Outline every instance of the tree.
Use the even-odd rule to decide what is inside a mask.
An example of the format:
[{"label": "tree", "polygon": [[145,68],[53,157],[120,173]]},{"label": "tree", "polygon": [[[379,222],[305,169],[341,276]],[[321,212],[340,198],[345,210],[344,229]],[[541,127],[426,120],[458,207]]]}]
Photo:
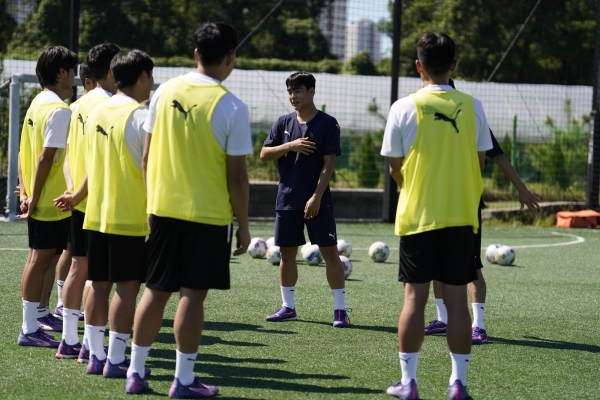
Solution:
[{"label": "tree", "polygon": [[7,0],[0,0],[0,53],[4,53],[6,50],[8,44],[13,32],[17,25],[16,22],[13,18],[7,11]]},{"label": "tree", "polygon": [[378,71],[371,57],[370,52],[365,50],[357,53],[351,58],[349,60],[345,66],[344,70],[348,73],[354,75],[378,75]]}]

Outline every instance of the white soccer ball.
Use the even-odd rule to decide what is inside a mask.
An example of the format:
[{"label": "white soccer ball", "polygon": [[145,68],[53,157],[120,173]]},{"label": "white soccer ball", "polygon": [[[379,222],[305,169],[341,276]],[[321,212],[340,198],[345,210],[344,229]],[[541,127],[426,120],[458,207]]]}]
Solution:
[{"label": "white soccer ball", "polygon": [[508,246],[502,246],[497,249],[496,253],[495,258],[496,263],[502,265],[511,265],[514,261],[516,257],[516,255],[513,249]]},{"label": "white soccer ball", "polygon": [[301,255],[305,248],[307,248],[311,246],[311,244],[312,243],[308,242],[302,246],[298,248],[298,254]]},{"label": "white soccer ball", "polygon": [[302,252],[302,257],[305,262],[310,265],[319,265],[323,260],[321,253],[318,245],[311,245],[307,247],[303,247]]},{"label": "white soccer ball", "polygon": [[390,254],[389,247],[383,242],[375,242],[369,247],[368,253],[372,260],[376,262],[385,262],[388,258]]},{"label": "white soccer ball", "polygon": [[337,241],[337,243],[338,255],[347,257],[349,258],[350,257],[352,252],[352,247],[351,245],[348,241],[341,239]]},{"label": "white soccer ball", "polygon": [[342,263],[344,269],[345,279],[349,279],[347,278],[351,275],[352,271],[353,268],[352,263],[348,257],[344,256],[340,256],[340,259]]},{"label": "white soccer ball", "polygon": [[487,261],[493,264],[497,263],[496,262],[495,258],[497,251],[501,246],[502,245],[496,244],[491,244],[486,248],[485,257]]},{"label": "white soccer ball", "polygon": [[280,246],[272,245],[274,246],[269,247],[266,253],[267,261],[274,265],[279,265],[281,260]]},{"label": "white soccer ball", "polygon": [[266,242],[267,248],[269,248],[275,245],[275,241],[274,237],[269,238]]},{"label": "white soccer ball", "polygon": [[250,243],[249,247],[248,248],[248,252],[252,258],[264,258],[266,254],[267,250],[267,246],[265,241],[261,238],[253,238]]}]

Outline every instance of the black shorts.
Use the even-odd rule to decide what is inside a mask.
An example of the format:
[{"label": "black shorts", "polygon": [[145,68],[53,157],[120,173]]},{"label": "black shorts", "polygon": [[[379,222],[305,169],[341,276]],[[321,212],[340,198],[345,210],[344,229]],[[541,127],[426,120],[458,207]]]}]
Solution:
[{"label": "black shorts", "polygon": [[72,211],[70,230],[71,255],[77,257],[87,257],[87,251],[88,231],[83,229],[83,225],[85,216],[85,213],[76,210]]},{"label": "black shorts", "polygon": [[146,286],[152,289],[168,292],[176,292],[183,288],[200,290],[217,289],[230,289],[230,277],[229,264],[231,253],[232,225],[217,226],[152,215],[152,220],[149,244],[148,271]]},{"label": "black shorts", "polygon": [[482,214],[481,212],[484,205],[482,198],[480,201],[478,212],[479,228],[475,236],[474,249],[474,255],[473,260],[475,269],[479,269],[484,268],[481,259],[481,253],[482,231]]},{"label": "black shorts", "polygon": [[473,248],[475,237],[472,226],[461,226],[429,231],[412,235],[402,236],[400,240],[400,262],[399,281],[410,283],[424,283],[436,280],[445,284],[456,285],[464,285],[478,278],[473,262]]},{"label": "black shorts", "polygon": [[67,249],[70,221],[71,217],[56,221],[42,221],[31,218],[28,218],[28,228],[29,248],[38,250],[51,249],[56,249],[55,254],[60,254]]},{"label": "black shorts", "polygon": [[135,280],[139,280],[144,283],[146,278],[147,254],[147,246],[145,240],[145,236],[129,236],[110,234],[89,230],[88,232],[88,280],[95,281],[105,281],[114,282]]},{"label": "black shorts", "polygon": [[304,211],[290,210],[276,210],[275,233],[274,237],[276,245],[282,247],[292,247],[301,246],[306,243],[304,235],[304,226],[306,226],[310,242],[321,247],[336,246],[337,240],[336,225],[332,206],[326,207],[322,206],[315,218],[309,220],[304,218]]}]

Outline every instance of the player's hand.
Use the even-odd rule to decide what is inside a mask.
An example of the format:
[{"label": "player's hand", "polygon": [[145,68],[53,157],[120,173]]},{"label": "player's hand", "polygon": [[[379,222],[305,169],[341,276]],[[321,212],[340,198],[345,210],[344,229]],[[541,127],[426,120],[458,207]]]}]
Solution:
[{"label": "player's hand", "polygon": [[21,204],[21,209],[22,213],[21,215],[17,215],[16,218],[21,219],[27,219],[32,215],[34,211],[36,206],[36,202],[34,202],[32,198],[27,198],[25,202]]},{"label": "player's hand", "polygon": [[20,200],[20,209],[23,214],[27,213],[28,208],[28,204],[27,199],[28,201],[28,196],[24,194],[22,195],[21,195],[19,190]]},{"label": "player's hand", "polygon": [[55,207],[60,208],[62,212],[68,212],[74,210],[74,207],[80,202],[73,193],[67,190],[64,194],[55,199],[54,198],[54,203]]},{"label": "player's hand", "polygon": [[17,185],[16,188],[13,193],[16,195],[20,196],[21,194],[20,185]]},{"label": "player's hand", "polygon": [[236,248],[234,252],[234,256],[238,256],[244,254],[247,250],[250,243],[251,238],[250,237],[250,233],[248,229],[242,229],[238,228],[236,231]]},{"label": "player's hand", "polygon": [[321,200],[322,199],[318,198],[316,194],[313,194],[313,195],[308,201],[305,206],[304,214],[304,218],[307,219],[312,219],[317,216],[320,208],[320,204]]},{"label": "player's hand", "polygon": [[313,153],[316,148],[315,142],[311,142],[306,138],[300,138],[294,141],[289,142],[290,150],[299,153],[306,155]]},{"label": "player's hand", "polygon": [[521,204],[520,208],[522,211],[525,205],[531,212],[536,213],[541,209],[538,203],[541,199],[534,195],[528,190],[524,188],[523,192],[519,192],[519,200]]}]

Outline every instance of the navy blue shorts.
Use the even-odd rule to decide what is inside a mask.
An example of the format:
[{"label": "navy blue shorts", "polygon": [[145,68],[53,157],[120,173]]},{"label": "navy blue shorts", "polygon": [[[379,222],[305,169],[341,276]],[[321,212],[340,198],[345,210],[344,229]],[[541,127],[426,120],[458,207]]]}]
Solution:
[{"label": "navy blue shorts", "polygon": [[301,246],[306,243],[304,235],[304,226],[306,226],[311,244],[318,244],[320,247],[337,246],[337,238],[336,227],[333,209],[330,205],[329,207],[321,207],[317,216],[310,220],[304,219],[304,211],[292,210],[276,210],[275,233],[275,245],[282,247],[292,247]]}]

